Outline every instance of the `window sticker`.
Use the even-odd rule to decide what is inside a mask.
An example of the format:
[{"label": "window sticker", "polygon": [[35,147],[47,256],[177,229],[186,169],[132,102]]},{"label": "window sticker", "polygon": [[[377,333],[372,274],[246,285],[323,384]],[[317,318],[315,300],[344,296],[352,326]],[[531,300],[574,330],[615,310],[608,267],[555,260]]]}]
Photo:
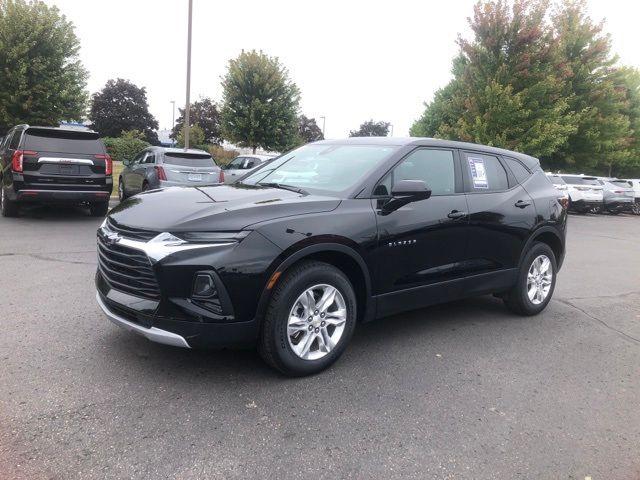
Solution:
[{"label": "window sticker", "polygon": [[468,157],[469,164],[474,188],[479,189],[488,189],[488,184],[485,166],[483,159],[480,158]]}]

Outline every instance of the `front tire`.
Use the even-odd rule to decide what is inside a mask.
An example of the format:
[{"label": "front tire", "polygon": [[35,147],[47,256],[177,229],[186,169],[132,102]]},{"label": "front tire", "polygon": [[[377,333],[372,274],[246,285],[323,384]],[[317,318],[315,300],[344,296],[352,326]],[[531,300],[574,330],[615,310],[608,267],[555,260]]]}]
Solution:
[{"label": "front tire", "polygon": [[300,376],[313,374],[323,370],[335,362],[345,350],[354,332],[356,321],[356,297],[353,287],[344,273],[335,267],[326,263],[314,261],[305,261],[291,268],[278,283],[274,289],[262,326],[259,345],[260,354],[269,365],[290,376]]},{"label": "front tire", "polygon": [[512,311],[520,315],[528,316],[537,314],[545,308],[551,299],[555,288],[557,269],[557,264],[553,250],[545,243],[534,243],[521,264],[516,285],[508,293],[504,300],[507,307]]},{"label": "front tire", "polygon": [[3,217],[19,217],[19,208],[18,203],[9,199],[5,191],[4,187],[0,186],[0,212]]}]

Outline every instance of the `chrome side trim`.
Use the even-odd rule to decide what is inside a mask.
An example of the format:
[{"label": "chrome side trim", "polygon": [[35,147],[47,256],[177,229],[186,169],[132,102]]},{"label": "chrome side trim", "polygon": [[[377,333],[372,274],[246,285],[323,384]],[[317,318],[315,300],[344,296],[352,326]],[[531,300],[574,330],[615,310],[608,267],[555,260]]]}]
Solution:
[{"label": "chrome side trim", "polygon": [[156,328],[157,327],[146,328],[131,322],[111,311],[108,308],[102,300],[99,293],[96,293],[96,301],[110,321],[120,327],[141,335],[154,342],[178,347],[191,348],[184,337],[171,332]]},{"label": "chrome side trim", "polygon": [[109,229],[105,221],[99,230],[109,242],[142,251],[147,255],[152,263],[156,263],[170,255],[178,252],[197,249],[232,245],[236,242],[214,243],[191,244],[166,232],[161,233],[147,242],[134,240],[122,237],[119,233]]},{"label": "chrome side trim", "polygon": [[38,163],[45,163],[68,164],[75,164],[94,165],[94,161],[87,159],[76,159],[56,157],[41,157],[38,159]]}]

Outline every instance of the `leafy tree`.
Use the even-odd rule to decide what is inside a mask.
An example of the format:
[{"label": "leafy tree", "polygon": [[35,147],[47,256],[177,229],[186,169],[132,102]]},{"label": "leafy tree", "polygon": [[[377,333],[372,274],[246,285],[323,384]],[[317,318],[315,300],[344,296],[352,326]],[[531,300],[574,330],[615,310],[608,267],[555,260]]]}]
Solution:
[{"label": "leafy tree", "polygon": [[322,131],[317,124],[315,118],[309,118],[302,114],[298,119],[298,133],[302,139],[303,143],[308,143],[317,141],[324,140],[324,136]]},{"label": "leafy tree", "polygon": [[[190,128],[189,137],[190,148],[199,148],[206,143],[205,134],[203,129],[198,125],[194,125]],[[184,147],[184,131],[180,131],[177,136],[176,140],[176,144],[180,147]]]},{"label": "leafy tree", "polygon": [[275,58],[253,50],[249,52],[243,52],[235,59],[230,60],[227,73],[223,79],[223,100],[221,109],[222,129],[224,138],[241,146],[251,147],[255,152],[258,147],[271,151],[281,151],[294,142],[297,131],[297,116],[299,101],[299,89],[289,78],[287,69]]},{"label": "leafy tree", "polygon": [[352,137],[381,136],[388,136],[389,132],[390,124],[389,122],[369,120],[361,124],[358,130],[354,130],[350,131],[349,136]]},{"label": "leafy tree", "polygon": [[131,160],[138,153],[149,146],[150,144],[144,140],[144,135],[139,131],[134,130],[130,131],[124,132],[118,137],[107,137],[103,138],[107,151],[114,161],[122,161],[126,159]]},{"label": "leafy tree", "polygon": [[[191,104],[190,109],[190,122],[192,126],[197,125],[202,131],[204,135],[204,141],[200,143],[220,144],[223,140],[221,132],[220,121],[220,117],[216,103],[209,98],[205,97]],[[185,109],[179,109],[179,116],[172,131],[171,138],[177,139],[184,129],[184,119]],[[190,134],[190,143],[196,144],[191,138],[191,131]]]},{"label": "leafy tree", "polygon": [[127,80],[118,78],[117,80],[110,79],[101,91],[93,94],[89,118],[92,122],[92,128],[104,136],[115,137],[120,135],[122,131],[137,130],[143,133],[146,141],[155,145],[159,144],[157,135],[158,123],[149,111],[145,87],[139,87]]},{"label": "leafy tree", "polygon": [[87,74],[79,59],[80,43],[75,34],[73,24],[54,6],[49,7],[41,1],[28,2],[21,0],[1,0],[0,8],[0,135],[16,124],[25,123],[57,127],[61,120],[82,120],[86,106],[87,96],[85,90]]}]

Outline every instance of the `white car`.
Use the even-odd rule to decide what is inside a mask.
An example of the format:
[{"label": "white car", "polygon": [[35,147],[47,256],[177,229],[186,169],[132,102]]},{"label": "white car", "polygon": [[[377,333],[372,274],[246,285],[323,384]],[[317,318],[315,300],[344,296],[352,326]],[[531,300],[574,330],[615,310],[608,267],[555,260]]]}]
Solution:
[{"label": "white car", "polygon": [[227,184],[233,183],[240,178],[266,161],[267,161],[273,158],[275,156],[251,154],[239,155],[223,168],[224,178],[224,183]]},{"label": "white car", "polygon": [[632,208],[632,212],[636,215],[640,215],[640,179],[624,179],[630,186],[634,192],[634,203]]},{"label": "white car", "polygon": [[603,188],[597,177],[581,175],[564,174],[560,174],[560,176],[567,186],[567,192],[569,196],[569,209],[579,213],[586,213],[590,211],[600,211],[603,207]]},{"label": "white car", "polygon": [[568,186],[564,180],[563,180],[559,174],[546,173],[547,176],[556,189],[559,191],[562,196],[567,202],[569,201]]}]

